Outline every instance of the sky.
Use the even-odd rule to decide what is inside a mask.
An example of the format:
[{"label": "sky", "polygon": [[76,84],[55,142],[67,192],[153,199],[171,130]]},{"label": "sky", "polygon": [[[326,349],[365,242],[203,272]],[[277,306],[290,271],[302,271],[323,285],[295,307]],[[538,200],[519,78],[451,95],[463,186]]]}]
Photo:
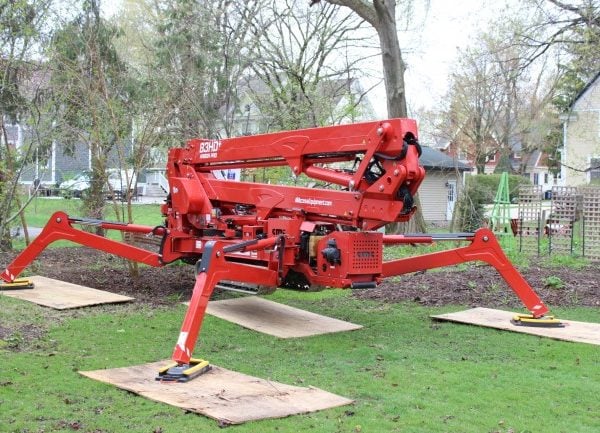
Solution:
[{"label": "sky", "polygon": [[[439,104],[448,88],[448,76],[456,59],[458,47],[465,48],[477,34],[506,4],[516,0],[495,1],[490,0],[414,0],[415,5],[413,18],[414,30],[399,33],[404,60],[408,66],[405,77],[409,114],[414,114],[420,107],[431,108]],[[381,70],[376,68],[374,73],[380,76],[362,83],[364,88],[375,87],[369,96],[378,118],[387,118],[384,89]],[[122,0],[105,1],[101,4],[103,11],[107,17],[115,14],[123,4]]]},{"label": "sky", "polygon": [[[402,48],[406,51],[405,60],[408,66],[405,78],[407,89],[407,97],[410,113],[421,107],[431,108],[439,104],[448,88],[449,78],[452,68],[456,61],[459,48],[466,48],[499,12],[507,6],[505,1],[476,0],[429,0],[429,7],[425,16],[415,17],[421,25],[419,34],[414,36],[414,40],[409,40]],[[380,91],[384,92],[383,85]],[[414,0],[418,2],[424,0]]]}]

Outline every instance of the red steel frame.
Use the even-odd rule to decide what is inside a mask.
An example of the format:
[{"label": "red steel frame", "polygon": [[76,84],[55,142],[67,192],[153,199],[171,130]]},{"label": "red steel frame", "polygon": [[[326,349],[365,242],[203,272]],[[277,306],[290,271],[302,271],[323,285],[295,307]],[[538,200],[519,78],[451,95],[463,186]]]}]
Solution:
[{"label": "red steel frame", "polygon": [[[160,266],[179,259],[196,262],[197,274],[192,296],[172,357],[180,365],[189,364],[200,330],[209,298],[218,282],[225,280],[270,287],[308,285],[348,288],[373,287],[386,277],[472,261],[484,261],[495,268],[535,318],[542,317],[549,310],[506,257],[491,231],[482,228],[475,233],[448,235],[384,235],[373,230],[391,222],[407,221],[415,211],[411,201],[426,173],[418,161],[420,153],[415,122],[408,118],[218,140],[190,140],[185,147],[170,150],[167,168],[171,192],[162,209],[166,225],[153,227],[69,217],[63,212],[55,213],[38,237],[10,263],[0,277],[10,283],[53,241],[64,239],[152,266]],[[332,184],[334,188],[310,188],[220,180],[213,175],[214,171],[236,168],[274,167],[287,165],[294,175],[304,174],[316,180]],[[469,242],[466,246],[383,263],[382,246],[396,244],[428,244],[445,239]],[[160,252],[153,252],[78,229],[72,225],[92,225],[103,229],[162,237]],[[339,162],[354,161],[354,169],[339,168]]]}]

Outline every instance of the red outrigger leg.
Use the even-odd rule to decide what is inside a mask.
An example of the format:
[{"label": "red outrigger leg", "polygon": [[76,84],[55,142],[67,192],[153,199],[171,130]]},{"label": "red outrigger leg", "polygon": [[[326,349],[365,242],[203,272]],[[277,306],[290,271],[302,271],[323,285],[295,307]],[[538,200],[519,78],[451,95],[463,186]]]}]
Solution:
[{"label": "red outrigger leg", "polygon": [[128,259],[156,267],[163,266],[160,255],[132,245],[127,244],[74,228],[71,224],[90,225],[96,226],[109,230],[116,230],[124,232],[163,235],[167,229],[163,227],[154,227],[81,218],[72,218],[63,212],[56,212],[51,217],[41,232],[7,267],[0,276],[0,278],[8,283],[13,282],[24,269],[50,244],[58,240],[66,240],[96,249]]},{"label": "red outrigger leg", "polygon": [[[491,230],[483,228],[478,230],[470,237],[465,237],[460,240],[470,240],[471,244],[464,247],[436,252],[428,254],[384,262],[382,268],[382,278],[435,268],[455,265],[471,261],[483,261],[494,267],[535,318],[539,318],[550,311],[524,278],[514,267],[505,255],[495,236]],[[397,243],[430,243],[435,238],[424,235],[417,239],[410,236],[400,237],[389,236],[384,238],[384,243],[390,244]]]},{"label": "red outrigger leg", "polygon": [[251,245],[242,242],[237,245],[227,245],[218,241],[210,241],[206,244],[202,258],[196,265],[196,281],[188,309],[184,318],[179,336],[172,355],[173,363],[161,368],[156,380],[185,382],[206,371],[209,367],[208,362],[204,360],[191,358],[199,335],[208,303],[216,285],[223,279],[272,286],[277,286],[280,282],[280,272],[266,267],[249,265],[226,260],[225,253],[235,251],[248,251],[268,248],[278,244],[281,252],[283,248],[279,238],[274,237],[255,242]]}]

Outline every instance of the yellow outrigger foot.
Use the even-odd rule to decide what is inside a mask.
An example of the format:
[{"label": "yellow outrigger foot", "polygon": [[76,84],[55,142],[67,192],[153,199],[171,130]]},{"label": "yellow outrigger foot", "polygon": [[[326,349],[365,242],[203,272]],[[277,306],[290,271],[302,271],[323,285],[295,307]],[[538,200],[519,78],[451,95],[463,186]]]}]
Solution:
[{"label": "yellow outrigger foot", "polygon": [[558,319],[551,315],[544,316],[537,318],[530,314],[518,314],[512,317],[511,322],[515,325],[519,326],[540,327],[564,327],[565,325]]},{"label": "yellow outrigger foot", "polygon": [[20,278],[15,280],[12,282],[3,282],[5,281],[0,282],[0,290],[6,290],[29,289],[33,289],[34,285],[33,281],[27,278]]},{"label": "yellow outrigger foot", "polygon": [[173,362],[161,368],[158,373],[155,379],[159,381],[176,382],[186,382],[212,369],[207,360],[191,358],[189,364],[178,364],[177,362]]}]

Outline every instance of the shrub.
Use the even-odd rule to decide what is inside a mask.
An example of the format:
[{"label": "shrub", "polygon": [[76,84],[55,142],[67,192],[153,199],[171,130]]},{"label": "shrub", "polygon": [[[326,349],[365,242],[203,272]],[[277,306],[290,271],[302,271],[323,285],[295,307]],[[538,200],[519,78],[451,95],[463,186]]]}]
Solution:
[{"label": "shrub", "polygon": [[[493,203],[500,181],[501,175],[477,175],[466,177],[466,184],[458,200],[457,207],[453,224],[453,229],[471,232],[483,226],[485,222],[485,212],[484,205]],[[518,197],[518,193],[520,185],[531,185],[530,181],[526,178],[516,175],[509,175],[509,198],[511,202],[516,201]]]},{"label": "shrub", "polygon": [[560,289],[565,287],[565,285],[561,278],[553,275],[549,276],[545,279],[545,287],[548,288],[556,289]]},{"label": "shrub", "polygon": [[472,232],[483,225],[484,219],[484,208],[483,204],[486,202],[485,189],[478,184],[473,182],[467,181],[464,189],[459,197],[454,215],[453,228],[462,231]]},{"label": "shrub", "polygon": [[[481,191],[485,200],[485,204],[493,203],[500,182],[501,174],[493,174],[491,175],[478,175],[467,177],[467,184],[471,183],[476,185]],[[532,185],[528,178],[518,175],[509,175],[509,196],[511,203],[518,199],[520,185]]]}]

